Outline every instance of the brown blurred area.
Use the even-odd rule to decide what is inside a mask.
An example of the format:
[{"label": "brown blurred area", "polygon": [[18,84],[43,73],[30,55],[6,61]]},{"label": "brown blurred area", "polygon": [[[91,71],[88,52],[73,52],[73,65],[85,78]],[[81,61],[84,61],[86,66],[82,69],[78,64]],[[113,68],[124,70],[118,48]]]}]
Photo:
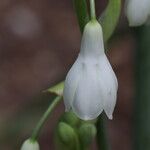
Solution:
[{"label": "brown blurred area", "polygon": [[[21,142],[29,136],[32,129],[41,115],[41,110],[44,111],[43,106],[41,109],[42,102],[41,100],[38,104],[35,97],[44,89],[64,79],[67,72],[77,56],[79,51],[81,37],[75,13],[73,9],[72,2],[67,0],[62,1],[58,0],[53,1],[51,0],[1,0],[0,3],[0,150],[8,150],[17,149],[21,144]],[[124,34],[116,34],[115,38],[112,38],[108,44],[108,50],[109,48],[108,56],[113,66],[119,81],[118,99],[113,121],[108,121],[109,133],[109,139],[111,142],[112,150],[131,150],[132,144],[131,138],[132,134],[132,103],[134,94],[133,83],[133,72],[134,38],[130,32],[125,32],[125,22],[123,17],[119,26],[117,33],[118,33],[124,30]],[[41,149],[47,150],[50,149],[54,149],[53,135],[54,128],[59,117],[64,110],[64,106],[60,105],[54,112],[41,135],[40,140]],[[5,133],[3,133],[5,127],[11,128],[15,124],[20,126],[21,122],[15,122],[16,115],[23,119],[22,110],[29,110],[25,108],[30,106],[30,103],[39,105],[35,109],[35,120],[32,118],[22,125],[22,132],[18,136],[16,130],[11,133],[11,137],[7,139],[7,128]],[[102,11],[107,1],[97,3],[100,11]],[[48,102],[43,102],[44,109],[47,107]],[[28,132],[28,126],[28,125],[31,120],[32,124]],[[3,135],[5,135],[5,139],[3,139]],[[13,145],[17,143],[17,147]]]}]

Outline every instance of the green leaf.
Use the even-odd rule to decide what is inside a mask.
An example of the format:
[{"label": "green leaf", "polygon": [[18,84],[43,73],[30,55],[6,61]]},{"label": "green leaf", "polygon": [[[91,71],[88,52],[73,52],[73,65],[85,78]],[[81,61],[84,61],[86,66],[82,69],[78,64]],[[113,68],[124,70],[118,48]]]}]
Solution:
[{"label": "green leaf", "polygon": [[51,87],[44,91],[42,92],[48,92],[53,93],[59,96],[62,96],[63,94],[64,85],[64,81],[61,82]]},{"label": "green leaf", "polygon": [[78,21],[81,33],[83,32],[84,28],[84,27],[87,23],[89,20],[89,14],[88,13],[86,0],[73,0],[74,6],[75,11],[77,16]]},{"label": "green leaf", "polygon": [[103,29],[104,41],[104,42],[108,41],[111,36],[113,33],[115,29],[119,19],[121,11],[121,0],[109,0],[109,2],[105,10],[99,18],[99,22],[101,23]]}]

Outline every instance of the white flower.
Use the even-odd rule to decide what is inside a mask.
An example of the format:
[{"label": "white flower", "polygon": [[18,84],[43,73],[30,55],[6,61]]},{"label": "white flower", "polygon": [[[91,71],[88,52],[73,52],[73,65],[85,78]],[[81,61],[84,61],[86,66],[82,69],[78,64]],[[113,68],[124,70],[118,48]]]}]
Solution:
[{"label": "white flower", "polygon": [[79,55],[76,61],[73,65],[66,77],[64,91],[64,104],[65,102],[66,111],[69,111],[71,108],[75,114],[80,118],[84,120],[91,120],[96,118],[104,110],[107,115],[109,119],[112,119],[112,115],[116,102],[116,98],[118,86],[118,83],[116,77],[108,60],[104,52],[104,46],[103,41],[102,30],[100,25],[95,19],[94,21],[90,21],[86,26],[84,30],[83,37],[82,36],[81,49]]},{"label": "white flower", "polygon": [[37,141],[31,141],[30,139],[26,139],[28,140],[24,141],[23,146],[22,144],[21,150],[40,150],[40,149],[39,145]]},{"label": "white flower", "polygon": [[139,26],[146,23],[150,21],[150,0],[126,0],[126,6],[125,6],[126,8],[125,9],[126,13],[130,26]]}]

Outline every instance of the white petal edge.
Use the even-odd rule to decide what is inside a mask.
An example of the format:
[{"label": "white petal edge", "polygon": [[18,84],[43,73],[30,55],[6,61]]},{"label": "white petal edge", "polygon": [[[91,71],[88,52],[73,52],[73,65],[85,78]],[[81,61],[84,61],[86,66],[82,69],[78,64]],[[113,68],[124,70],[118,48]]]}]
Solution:
[{"label": "white petal edge", "polygon": [[118,82],[115,74],[105,54],[101,59],[99,64],[99,69],[97,70],[99,70],[101,75],[99,79],[101,83],[102,86],[103,84],[103,88],[102,90],[104,97],[104,102],[103,104],[104,110],[109,119],[113,119],[113,115],[112,115],[116,104],[117,94],[118,86]]},{"label": "white petal edge", "polygon": [[78,82],[80,77],[81,65],[80,59],[79,56],[69,71],[66,77],[66,80],[65,81],[63,94],[64,98],[65,110],[68,111],[71,109],[71,106],[74,99],[74,96]]}]

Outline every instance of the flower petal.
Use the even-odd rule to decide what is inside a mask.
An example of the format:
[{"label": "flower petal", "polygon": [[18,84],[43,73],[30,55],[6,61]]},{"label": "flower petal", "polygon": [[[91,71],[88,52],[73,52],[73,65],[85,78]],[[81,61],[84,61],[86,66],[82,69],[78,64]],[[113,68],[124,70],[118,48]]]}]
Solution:
[{"label": "flower petal", "polygon": [[103,88],[101,89],[104,97],[104,102],[103,104],[104,110],[107,115],[109,119],[112,119],[112,116],[116,102],[117,93],[118,87],[118,82],[114,72],[113,71],[113,70],[106,56],[104,55],[101,59],[99,64],[99,69],[101,76],[100,75],[101,80],[100,81],[102,86],[103,84]]},{"label": "flower petal", "polygon": [[72,102],[74,98],[75,91],[79,80],[80,76],[81,67],[80,58],[78,58],[73,65],[67,75],[66,78],[64,86],[63,97],[64,95],[64,102],[66,110],[67,111],[69,111],[71,107],[72,103]]},{"label": "flower petal", "polygon": [[103,101],[102,103],[103,98],[100,89],[103,88],[99,86],[101,86],[98,82],[99,75],[97,72],[96,64],[89,64],[82,62],[82,69],[81,76],[79,81],[78,86],[76,90],[74,100],[72,106],[72,108],[76,115],[80,118],[84,120],[91,120],[96,118],[103,110]]}]

